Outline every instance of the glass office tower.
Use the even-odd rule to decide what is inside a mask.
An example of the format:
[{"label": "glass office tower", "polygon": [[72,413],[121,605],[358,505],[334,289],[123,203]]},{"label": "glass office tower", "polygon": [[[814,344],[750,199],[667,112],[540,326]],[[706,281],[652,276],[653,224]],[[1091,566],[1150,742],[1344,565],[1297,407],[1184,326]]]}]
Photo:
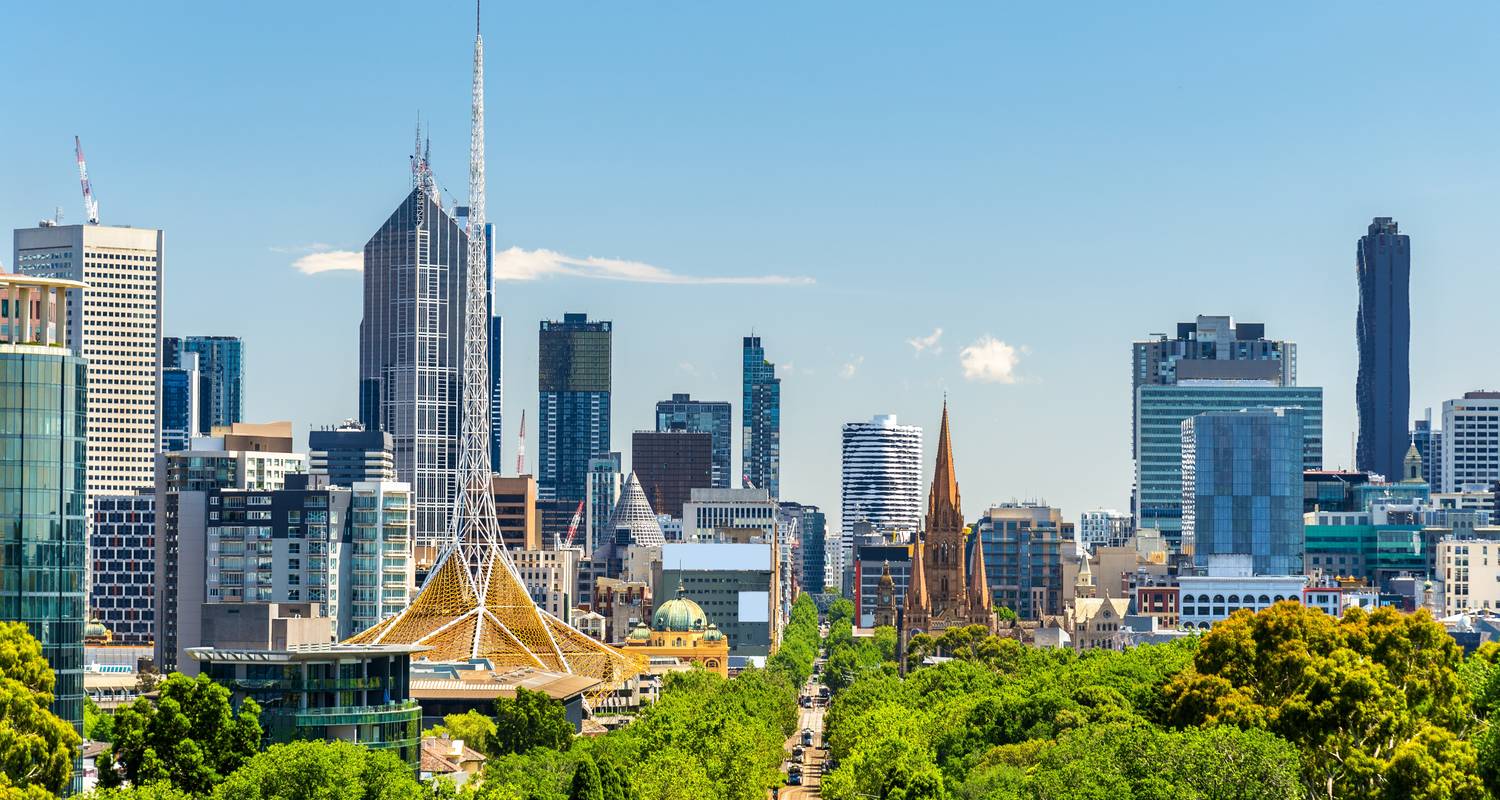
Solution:
[{"label": "glass office tower", "polygon": [[567,313],[562,321],[541,321],[539,332],[538,496],[541,501],[559,501],[570,516],[576,503],[585,498],[589,461],[594,456],[610,452],[611,374],[611,321],[589,321],[586,314]]},{"label": "glass office tower", "polygon": [[0,620],[23,622],[42,646],[42,653],[57,675],[53,710],[81,733],[83,716],[83,630],[85,621],[86,471],[86,362],[63,348],[38,344],[0,343],[0,452],[5,453],[0,473],[0,548],[6,555],[0,563]]},{"label": "glass office tower", "polygon": [[711,434],[712,443],[712,488],[731,488],[732,463],[731,414],[730,402],[693,400],[689,394],[675,392],[670,400],[658,401],[656,405],[656,428],[657,432],[680,431]]},{"label": "glass office tower", "polygon": [[1357,323],[1358,366],[1356,396],[1358,416],[1357,469],[1376,472],[1394,481],[1402,472],[1402,462],[1408,446],[1410,313],[1409,298],[1410,270],[1410,242],[1391,217],[1375,218],[1358,242],[1356,255],[1359,296]]},{"label": "glass office tower", "polygon": [[768,489],[772,499],[779,498],[780,458],[780,382],[775,373],[775,364],[766,360],[760,337],[750,336],[743,339],[742,455],[743,469],[742,480],[746,486]]},{"label": "glass office tower", "polygon": [[1294,408],[1257,408],[1248,410],[1199,414],[1182,421],[1183,539],[1194,543],[1195,563],[1205,567],[1215,555],[1249,555],[1255,575],[1295,575],[1303,573],[1304,537],[1302,498],[1304,412]]}]

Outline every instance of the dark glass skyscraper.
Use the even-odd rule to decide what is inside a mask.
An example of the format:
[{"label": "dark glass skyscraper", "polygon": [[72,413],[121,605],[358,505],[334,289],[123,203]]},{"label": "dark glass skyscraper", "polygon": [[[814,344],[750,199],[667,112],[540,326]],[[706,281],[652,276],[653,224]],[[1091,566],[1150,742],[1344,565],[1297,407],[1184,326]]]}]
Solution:
[{"label": "dark glass skyscraper", "polygon": [[1397,222],[1388,217],[1376,217],[1359,240],[1356,253],[1359,300],[1356,332],[1359,358],[1356,391],[1358,426],[1356,468],[1376,472],[1394,480],[1402,474],[1402,460],[1408,448],[1410,307],[1409,302],[1410,266],[1410,237],[1399,233]]},{"label": "dark glass skyscraper", "polygon": [[359,418],[366,429],[391,434],[398,480],[411,484],[414,494],[417,548],[438,548],[447,533],[456,477],[460,397],[461,299],[468,239],[458,221],[444,210],[436,198],[419,187],[412,190],[364,247],[364,314],[360,328]]},{"label": "dark glass skyscraper", "polygon": [[538,345],[539,359],[538,494],[541,501],[554,501],[571,516],[575,505],[585,498],[589,458],[610,452],[611,378],[611,321],[589,321],[586,314],[567,313],[562,321],[541,321]]},{"label": "dark glass skyscraper", "polygon": [[244,343],[239,337],[221,336],[189,336],[185,337],[164,337],[163,342],[163,369],[181,368],[184,353],[198,354],[197,429],[193,435],[209,436],[213,427],[244,421]]},{"label": "dark glass skyscraper", "polygon": [[731,488],[732,462],[732,412],[730,403],[722,401],[709,401],[693,400],[689,394],[674,393],[671,400],[658,401],[656,405],[656,428],[657,432],[674,431],[684,431],[710,434],[712,443],[712,488]]},{"label": "dark glass skyscraper", "polygon": [[746,485],[767,489],[773,499],[779,497],[780,457],[780,382],[775,373],[775,364],[766,360],[760,337],[751,336],[743,338],[742,460],[744,469],[742,479]]},{"label": "dark glass skyscraper", "polygon": [[174,352],[171,343],[179,341],[169,338],[164,349],[168,354],[162,371],[161,402],[161,449],[170,452],[185,450],[190,446],[192,437],[199,435],[199,398],[200,389],[199,356],[195,353]]}]

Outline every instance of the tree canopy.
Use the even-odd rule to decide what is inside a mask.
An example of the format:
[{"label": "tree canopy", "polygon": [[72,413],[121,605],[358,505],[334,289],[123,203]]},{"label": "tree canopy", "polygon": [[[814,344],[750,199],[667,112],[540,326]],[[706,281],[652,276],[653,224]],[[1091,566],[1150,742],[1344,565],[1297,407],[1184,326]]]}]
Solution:
[{"label": "tree canopy", "polygon": [[559,751],[569,749],[574,735],[574,726],[567,718],[564,704],[543,692],[533,691],[518,687],[514,698],[497,698],[496,703],[496,715],[494,721],[494,732],[490,735],[488,752],[495,755],[526,752],[537,747],[545,747]]},{"label": "tree canopy", "polygon": [[274,745],[250,759],[213,792],[214,800],[422,800],[428,791],[416,781],[410,766],[390,751],[373,750],[348,742],[303,741]]},{"label": "tree canopy", "polygon": [[113,746],[111,752],[99,759],[100,784],[106,788],[119,785],[122,779],[138,786],[162,781],[191,794],[206,794],[260,750],[262,735],[258,707],[253,700],[245,700],[237,714],[231,707],[229,691],[202,674],[193,679],[176,672],[158,685],[156,699],[142,697],[119,709],[114,716]]},{"label": "tree canopy", "polygon": [[0,777],[0,799],[59,796],[71,781],[72,765],[80,739],[73,726],[52,712],[49,706],[54,702],[55,674],[43,656],[40,644],[21,622],[0,623]]}]

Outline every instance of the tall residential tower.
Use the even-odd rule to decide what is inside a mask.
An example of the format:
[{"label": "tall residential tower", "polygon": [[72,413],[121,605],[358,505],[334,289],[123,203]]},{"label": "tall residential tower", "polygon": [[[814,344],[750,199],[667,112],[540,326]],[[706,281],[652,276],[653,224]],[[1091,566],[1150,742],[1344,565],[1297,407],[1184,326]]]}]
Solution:
[{"label": "tall residential tower", "polygon": [[539,500],[565,506],[570,517],[577,502],[585,498],[589,462],[592,457],[611,451],[611,360],[612,322],[590,321],[585,313],[565,313],[563,321],[541,321],[538,345],[539,358],[538,481]]},{"label": "tall residential tower", "polygon": [[1359,361],[1356,388],[1358,435],[1355,460],[1357,469],[1380,473],[1390,479],[1401,475],[1402,461],[1408,448],[1410,307],[1410,237],[1399,233],[1398,224],[1390,217],[1376,217],[1369,226],[1367,234],[1358,240],[1356,255],[1359,301],[1356,329]]},{"label": "tall residential tower", "polygon": [[779,497],[780,469],[780,379],[776,377],[774,364],[766,360],[760,337],[750,336],[743,339],[742,457],[743,467],[742,482],[750,487],[767,489],[773,500]]}]

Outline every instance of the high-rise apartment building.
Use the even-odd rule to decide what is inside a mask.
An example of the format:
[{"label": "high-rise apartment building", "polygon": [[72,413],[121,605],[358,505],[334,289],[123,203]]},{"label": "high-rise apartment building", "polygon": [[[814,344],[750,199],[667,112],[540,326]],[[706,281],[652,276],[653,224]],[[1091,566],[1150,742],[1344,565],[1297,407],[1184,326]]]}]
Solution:
[{"label": "high-rise apartment building", "polygon": [[711,434],[712,443],[712,479],[711,488],[731,488],[732,464],[732,412],[729,402],[693,400],[687,393],[674,393],[670,400],[659,401],[656,405],[656,430],[660,432],[669,431],[684,431]]},{"label": "high-rise apartment building", "polygon": [[586,314],[567,313],[562,321],[541,321],[539,332],[538,488],[540,500],[557,502],[570,518],[575,504],[586,497],[589,459],[611,451],[611,321],[589,321]]},{"label": "high-rise apartment building", "polygon": [[188,354],[196,354],[199,381],[198,400],[198,427],[193,435],[208,436],[215,426],[222,426],[244,421],[244,347],[241,338],[228,336],[191,336],[187,337],[167,337],[163,339],[163,369],[182,367]]},{"label": "high-rise apartment building", "polygon": [[287,475],[306,471],[306,456],[292,452],[291,422],[262,424],[239,423],[216,430],[214,436],[195,439],[192,449],[160,454],[156,470],[157,526],[155,538],[156,635],[155,658],[159,670],[166,672],[191,666],[185,648],[195,646],[201,630],[201,606],[206,600],[207,524],[210,519],[207,494],[220,488],[267,492],[284,488]]},{"label": "high-rise apartment building", "polygon": [[1077,530],[1080,551],[1091,551],[1097,547],[1121,547],[1134,532],[1132,516],[1113,509],[1096,509],[1082,512]]},{"label": "high-rise apartment building", "polygon": [[1357,243],[1356,261],[1359,295],[1357,322],[1358,369],[1356,391],[1359,430],[1356,451],[1356,468],[1376,472],[1391,479],[1401,474],[1402,461],[1408,447],[1410,308],[1409,300],[1411,255],[1409,236],[1399,233],[1398,224],[1390,217],[1376,217]]},{"label": "high-rise apartment building", "polygon": [[347,486],[360,481],[395,481],[396,475],[392,438],[389,433],[377,430],[367,430],[351,419],[338,426],[309,432],[309,473],[316,475],[326,475],[332,485]]},{"label": "high-rise apartment building", "polygon": [[199,369],[199,355],[195,353],[178,353],[175,362],[165,359],[162,373],[161,402],[162,418],[161,427],[162,451],[179,451],[189,448],[192,437],[201,435],[199,421],[201,375]]},{"label": "high-rise apartment building", "polygon": [[766,489],[773,500],[779,497],[781,457],[780,452],[780,379],[776,376],[774,364],[766,359],[760,336],[751,336],[743,338],[742,359],[742,459],[743,465],[742,486]]},{"label": "high-rise apartment building", "polygon": [[589,461],[585,505],[584,529],[578,533],[578,538],[574,543],[581,545],[585,554],[591,554],[610,538],[609,521],[620,497],[624,480],[621,454],[617,452],[594,455]]},{"label": "high-rise apartment building", "polygon": [[[0,479],[0,553],[0,620],[23,623],[42,646],[42,654],[57,676],[52,710],[82,734],[87,506],[85,484],[88,454],[86,410],[91,400],[88,365],[71,350],[77,328],[69,324],[84,286],[76,282],[0,274],[0,401],[0,452],[7,453]],[[81,773],[75,766],[74,789],[80,788]]]},{"label": "high-rise apartment building", "polygon": [[1029,503],[1007,503],[988,508],[974,527],[976,543],[983,548],[983,563],[994,603],[1011,609],[1022,619],[1036,619],[1044,615],[1062,615],[1065,606],[1067,585],[1064,578],[1064,562],[1077,558],[1075,525],[1064,520],[1061,510],[1044,505]]},{"label": "high-rise apartment building", "polygon": [[921,527],[923,514],[921,491],[922,428],[916,426],[900,425],[895,415],[877,415],[868,422],[853,422],[842,425],[841,486],[841,546],[845,563],[852,563],[855,524],[860,521],[869,522],[878,532],[898,534],[910,538]]},{"label": "high-rise apartment building", "polygon": [[696,488],[712,488],[713,460],[713,442],[710,434],[676,429],[662,432],[638,431],[632,435],[632,467],[655,511],[672,517],[681,518],[683,506],[690,498],[691,491]]},{"label": "high-rise apartment building", "polygon": [[826,516],[818,506],[782,501],[780,505],[780,512],[783,518],[792,518],[797,536],[796,556],[794,561],[797,572],[796,582],[803,592],[821,593],[825,587],[836,584],[836,580],[831,581],[828,573],[829,561],[829,544],[827,535]]},{"label": "high-rise apartment building", "polygon": [[[501,542],[513,559],[518,552],[540,550],[556,543],[543,542],[537,504],[537,486],[534,477],[527,475],[511,477],[507,476],[491,475],[491,487],[496,509],[497,527]],[[581,528],[575,535],[582,533]]]},{"label": "high-rise apartment building", "polygon": [[1256,408],[1301,408],[1304,429],[1302,453],[1304,469],[1322,469],[1322,388],[1281,386],[1269,381],[1237,380],[1186,380],[1174,385],[1144,385],[1137,390],[1136,454],[1137,529],[1159,529],[1173,554],[1182,552],[1182,421],[1197,414]]},{"label": "high-rise apartment building", "polygon": [[1246,410],[1198,414],[1181,421],[1183,507],[1182,512],[1182,541],[1193,543],[1195,562],[1206,567],[1215,556],[1249,556],[1255,575],[1295,575],[1303,572],[1305,545],[1303,525],[1304,411],[1296,408],[1258,408]]},{"label": "high-rise apartment building", "polygon": [[1167,334],[1155,334],[1154,338],[1133,342],[1132,394],[1133,400],[1132,423],[1135,417],[1134,399],[1140,387],[1151,385],[1174,385],[1182,380],[1251,380],[1267,382],[1276,386],[1295,386],[1297,381],[1296,346],[1292,341],[1266,339],[1264,323],[1236,323],[1231,316],[1199,315],[1194,322],[1177,323],[1175,338],[1168,338]]},{"label": "high-rise apartment building", "polygon": [[19,274],[82,281],[87,287],[67,298],[67,341],[88,364],[87,496],[126,494],[152,484],[155,457],[160,445],[159,392],[161,373],[161,296],[163,261],[163,234],[158,229],[93,225],[49,226],[15,230],[13,265]]},{"label": "high-rise apartment building", "polygon": [[1500,392],[1486,391],[1469,391],[1459,399],[1445,401],[1442,407],[1441,484],[1448,493],[1470,490],[1486,491],[1500,479]]},{"label": "high-rise apartment building", "polygon": [[1433,428],[1431,416],[1431,409],[1429,408],[1425,419],[1414,420],[1410,436],[1412,444],[1416,447],[1422,459],[1422,477],[1429,485],[1432,492],[1443,492],[1442,475],[1443,453],[1443,430]]},{"label": "high-rise apartment building", "polygon": [[360,329],[359,420],[367,430],[384,431],[392,436],[398,480],[413,486],[417,545],[437,548],[447,536],[456,480],[460,401],[461,295],[468,243],[463,228],[428,190],[418,185],[409,194],[364,246],[364,311]]},{"label": "high-rise apartment building", "polygon": [[155,636],[155,591],[153,586],[156,552],[154,545],[156,518],[156,497],[153,489],[143,489],[132,495],[95,497],[92,523],[89,534],[92,577],[89,589],[89,612],[112,633],[111,643],[126,645],[151,645]]}]

